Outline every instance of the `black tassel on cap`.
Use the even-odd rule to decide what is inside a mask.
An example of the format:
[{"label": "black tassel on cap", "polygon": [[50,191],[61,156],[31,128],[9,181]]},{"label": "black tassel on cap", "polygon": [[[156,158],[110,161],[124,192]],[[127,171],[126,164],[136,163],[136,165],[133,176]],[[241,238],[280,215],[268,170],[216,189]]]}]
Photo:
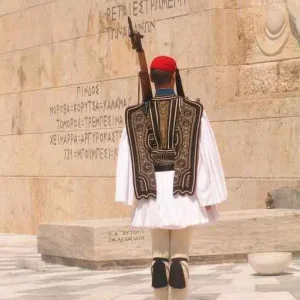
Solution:
[{"label": "black tassel on cap", "polygon": [[168,286],[168,282],[167,275],[166,266],[164,262],[169,262],[169,260],[165,258],[153,258],[153,261],[155,261],[151,268],[152,276],[152,287],[156,288],[160,288]]},{"label": "black tassel on cap", "polygon": [[172,261],[170,269],[169,285],[174,288],[180,289],[184,289],[186,286],[186,284],[183,269],[181,264],[180,261],[184,261],[188,262],[189,261],[185,258],[174,258],[170,261]]},{"label": "black tassel on cap", "polygon": [[180,96],[185,97],[185,96],[182,84],[181,76],[180,75],[178,67],[175,72],[176,72],[176,81],[177,95]]}]

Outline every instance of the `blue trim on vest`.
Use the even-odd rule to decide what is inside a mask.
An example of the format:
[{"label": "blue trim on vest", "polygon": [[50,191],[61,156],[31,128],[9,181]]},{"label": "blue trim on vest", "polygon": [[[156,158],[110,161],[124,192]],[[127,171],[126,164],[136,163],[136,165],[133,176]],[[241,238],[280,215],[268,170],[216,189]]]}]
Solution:
[{"label": "blue trim on vest", "polygon": [[157,97],[158,96],[163,96],[176,95],[174,89],[170,88],[163,88],[156,90],[156,92],[155,96]]}]

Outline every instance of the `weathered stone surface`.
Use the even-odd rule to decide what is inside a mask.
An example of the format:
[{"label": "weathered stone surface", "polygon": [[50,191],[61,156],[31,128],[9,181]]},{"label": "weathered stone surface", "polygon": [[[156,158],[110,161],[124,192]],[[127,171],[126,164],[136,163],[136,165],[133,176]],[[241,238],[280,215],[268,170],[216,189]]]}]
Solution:
[{"label": "weathered stone surface", "polygon": [[[52,35],[52,37],[54,42],[71,39],[76,37],[80,37],[98,33],[103,30],[101,20],[100,8],[104,5],[105,1],[87,0],[80,0],[76,1],[76,6],[72,0],[64,0],[60,1],[55,1],[50,4],[51,8]],[[64,28],[64,30],[60,29]]]},{"label": "weathered stone surface", "polygon": [[[285,119],[276,118],[268,120],[247,120],[238,122],[233,121],[213,123],[215,132],[218,137],[218,143],[221,154],[223,165],[225,169],[225,174],[230,178],[234,177],[253,178],[257,177],[262,178],[272,178],[276,179],[293,178],[297,179],[299,176],[299,162],[293,159],[298,156],[300,139],[299,131],[300,125],[298,118],[287,118]],[[268,135],[261,134],[267,132]]]},{"label": "weathered stone surface", "polygon": [[21,0],[12,0],[8,2],[4,0],[0,1],[0,9],[1,13],[0,15],[2,15],[10,13],[16,11],[20,9],[20,4]]},{"label": "weathered stone surface", "polygon": [[50,178],[21,178],[8,177],[0,179],[1,188],[1,193],[0,200],[2,204],[0,208],[0,230],[3,232],[17,232],[25,234],[36,234],[37,228],[40,223],[48,223],[56,221],[70,221],[78,219],[82,220],[91,218],[100,219],[130,217],[133,207],[114,202],[114,193],[115,183],[113,178],[98,178],[80,177],[70,178],[66,177]]},{"label": "weathered stone surface", "polygon": [[[238,27],[238,11],[235,9],[226,9],[222,10],[217,10],[215,15],[216,29],[215,37],[216,43],[216,65],[236,65],[238,62]],[[225,80],[228,82],[230,80]]]},{"label": "weathered stone surface", "polygon": [[224,201],[220,206],[221,210],[228,211],[240,210],[251,209],[261,209],[266,208],[265,201],[268,193],[278,188],[283,187],[292,187],[296,188],[299,184],[298,180],[286,179],[267,179],[235,178],[227,179],[227,184],[229,196],[230,201]]},{"label": "weathered stone surface", "polygon": [[300,209],[300,188],[278,188],[280,189],[273,190],[271,193],[272,197],[274,201],[275,208],[296,209]]},{"label": "weathered stone surface", "polygon": [[264,97],[272,95],[286,97],[300,95],[300,59],[256,65],[242,66],[240,71],[239,80],[240,83],[239,88],[239,97],[261,97],[265,95]]},{"label": "weathered stone surface", "polygon": [[[201,11],[205,11],[220,7],[232,7],[231,2],[222,0],[212,1],[178,0],[180,1],[144,1],[136,2],[131,0],[124,3],[125,7],[127,13],[125,15],[123,6],[113,1],[107,2],[104,0],[99,0],[77,1],[75,6],[71,0],[53,1],[45,0],[23,1],[16,0],[9,1],[9,5],[3,1],[0,3],[1,13],[4,14],[14,12],[14,13],[2,17],[1,21],[5,29],[3,38],[2,49],[3,52],[41,45],[52,40],[56,42],[68,39],[86,36],[97,33],[107,31],[112,35],[125,35],[120,31],[124,31],[124,26],[127,26],[127,14],[131,16],[136,20],[139,29],[145,33],[151,31],[152,24],[160,20],[167,18],[176,17]],[[21,24],[22,32],[20,32],[19,27],[12,26],[13,22],[21,19]],[[16,35],[16,39],[10,40],[4,38],[10,35]],[[20,33],[25,37],[34,33],[34,36],[21,39]],[[38,23],[42,25],[39,30],[34,26]]]},{"label": "weathered stone surface", "polygon": [[300,97],[291,97],[289,98],[280,98],[266,99],[262,101],[239,101],[228,103],[222,105],[218,105],[213,109],[209,112],[210,118],[212,122],[217,121],[241,120],[268,119],[276,118],[299,117],[300,115],[300,109],[299,105]]},{"label": "weathered stone surface", "polygon": [[51,23],[51,15],[50,6],[46,4],[41,6],[42,5],[35,6],[29,9],[22,10],[0,17],[0,28],[2,27],[0,39],[0,53],[3,53],[27,48],[31,47],[40,46],[51,42],[52,36],[52,29],[50,25]]},{"label": "weathered stone surface", "polygon": [[18,92],[21,90],[21,80],[24,80],[24,75],[20,67],[21,60],[21,56],[19,52],[15,52],[6,54],[0,56],[0,94],[2,94]]},{"label": "weathered stone surface", "polygon": [[132,230],[127,227],[128,223],[128,219],[108,219],[104,221],[93,220],[73,222],[68,224],[62,224],[42,225],[39,227],[38,238],[39,239],[38,248],[39,253],[46,255],[97,261],[106,260],[111,260],[115,259],[122,260],[149,258],[151,254],[149,247],[150,239],[150,235],[149,231],[143,230]]},{"label": "weathered stone surface", "polygon": [[45,263],[42,261],[38,259],[33,259],[23,258],[19,258],[21,259],[17,259],[16,264],[17,267],[21,269],[28,269],[33,270],[39,272],[41,272],[45,270]]},{"label": "weathered stone surface", "polygon": [[[172,27],[173,40],[172,38],[173,46],[171,52],[171,56],[178,57],[177,61],[179,68],[187,68],[192,65],[195,67],[200,66],[206,66],[213,65],[215,61],[216,50],[215,43],[216,14],[215,11],[207,11],[188,16],[184,16],[173,21]],[[197,53],[197,55],[187,55],[186,50],[187,45]],[[189,33],[182,29],[186,26],[189,28]],[[205,27],[205,31],[200,30]]]},{"label": "weathered stone surface", "polygon": [[[89,33],[73,40],[56,42],[52,45],[47,41],[37,41],[32,47],[11,45],[11,50],[29,48],[21,51],[21,60],[17,67],[19,75],[15,84],[23,90],[29,90],[36,89],[103,80],[122,77],[136,76],[138,68],[135,63],[127,64],[136,61],[136,54],[132,50],[127,34],[120,36],[120,33],[106,31],[97,34]],[[236,11],[217,12],[213,10],[199,12],[191,15],[181,15],[174,19],[162,19],[151,25],[152,31],[145,36],[144,44],[147,51],[148,62],[159,52],[177,57],[178,65],[181,69],[204,66],[212,66],[218,58],[218,64],[232,63],[237,59],[234,54],[237,35],[233,35],[233,39],[229,41],[223,37],[236,30],[236,24],[228,21],[235,18]],[[187,45],[198,55],[183,55]],[[187,35],[182,28],[188,25],[190,29]],[[58,30],[60,34],[69,30]],[[52,3],[61,5],[61,1]],[[68,53],[67,57],[62,57],[64,53]],[[23,36],[32,33],[27,31]],[[39,47],[31,48],[38,43]],[[71,9],[80,9],[76,6]],[[227,25],[232,23],[233,28]],[[216,49],[216,40],[219,44]],[[164,34],[168,28],[168,34]],[[68,38],[74,38],[73,34]],[[37,8],[43,9],[39,5]],[[76,30],[73,25],[72,30]],[[203,32],[202,28],[207,28]],[[10,36],[9,32],[4,32]]]},{"label": "weathered stone surface", "polygon": [[9,134],[14,134],[18,133],[21,124],[20,123],[20,114],[22,110],[20,106],[21,106],[21,98],[19,94],[10,94],[6,95],[0,96],[0,111],[5,111],[5,114],[1,114],[0,117],[0,135]]},{"label": "weathered stone surface", "polygon": [[[198,226],[194,228],[190,257],[200,257],[221,255],[244,254],[258,252],[287,251],[299,251],[299,228],[300,210],[250,210],[224,213],[221,219],[216,225],[206,226]],[[38,235],[38,251],[47,258],[58,257],[80,260],[85,260],[95,262],[107,261],[138,260],[151,258],[151,241],[150,230],[129,227],[130,218],[120,219],[94,220],[47,224],[40,225]]]},{"label": "weathered stone surface", "polygon": [[202,255],[209,254],[249,253],[260,252],[285,251],[298,251],[300,241],[296,241],[294,233],[297,229],[300,216],[300,210],[283,210],[251,210],[223,213],[223,218],[215,225],[211,226],[205,226],[195,231],[194,235],[195,243],[192,247],[192,254]]},{"label": "weathered stone surface", "polygon": [[39,5],[48,3],[49,2],[53,2],[53,0],[12,0],[8,1],[4,0],[1,0],[0,3],[0,16],[2,15],[9,14],[13,13],[19,10],[22,10]]},{"label": "weathered stone surface", "polygon": [[1,186],[0,203],[1,201],[0,214],[0,232],[13,232],[28,233],[32,233],[34,228],[32,220],[38,213],[38,209],[31,203],[30,192],[30,180],[28,179],[20,178],[17,180],[9,177],[5,178],[1,177],[0,182]]}]

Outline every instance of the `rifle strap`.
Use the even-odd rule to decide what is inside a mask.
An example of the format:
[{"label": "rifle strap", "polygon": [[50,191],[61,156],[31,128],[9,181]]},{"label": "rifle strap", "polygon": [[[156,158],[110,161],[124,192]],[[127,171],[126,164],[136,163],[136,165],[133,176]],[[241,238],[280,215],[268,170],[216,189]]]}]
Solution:
[{"label": "rifle strap", "polygon": [[141,83],[141,72],[139,72],[138,79],[138,106],[140,103],[140,97]]}]

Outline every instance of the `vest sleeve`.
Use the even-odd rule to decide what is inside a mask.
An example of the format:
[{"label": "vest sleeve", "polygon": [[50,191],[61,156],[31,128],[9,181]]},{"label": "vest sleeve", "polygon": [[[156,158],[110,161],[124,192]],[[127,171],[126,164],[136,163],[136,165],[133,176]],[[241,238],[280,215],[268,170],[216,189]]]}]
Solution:
[{"label": "vest sleeve", "polygon": [[205,111],[204,111],[202,116],[201,127],[201,133],[199,141],[199,153],[197,171],[197,179],[196,194],[198,199],[201,206],[207,206],[219,204],[227,199],[227,188],[226,184],[222,165],[217,145],[213,131]]},{"label": "vest sleeve", "polygon": [[118,155],[116,171],[115,199],[115,202],[121,202],[128,205],[133,205],[134,201],[134,192],[133,183],[132,168],[130,151],[126,129],[124,128],[121,135],[118,148]]}]

